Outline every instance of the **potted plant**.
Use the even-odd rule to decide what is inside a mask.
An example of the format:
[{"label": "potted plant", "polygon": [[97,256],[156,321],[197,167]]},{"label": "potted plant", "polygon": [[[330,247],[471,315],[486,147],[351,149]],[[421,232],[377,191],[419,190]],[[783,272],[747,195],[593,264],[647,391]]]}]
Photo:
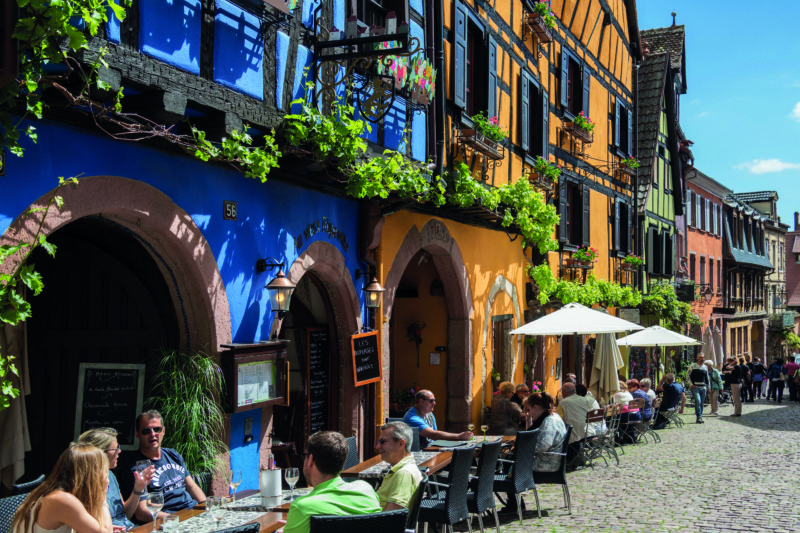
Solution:
[{"label": "potted plant", "polygon": [[491,377],[493,381],[500,381],[501,377],[501,375],[498,370],[497,370],[494,368],[492,368],[491,373]]},{"label": "potted plant", "polygon": [[590,143],[593,141],[593,131],[595,127],[595,123],[581,111],[578,115],[573,118],[572,122],[569,122],[564,125],[565,130],[579,138],[585,142]]},{"label": "potted plant", "polygon": [[406,387],[399,389],[395,392],[395,401],[399,407],[397,410],[402,410],[408,408],[414,401],[415,396],[419,389],[415,382],[411,387]]},{"label": "potted plant", "polygon": [[555,182],[557,183],[561,173],[561,167],[550,163],[540,156],[538,156],[533,167],[533,171],[528,177],[531,184],[545,190],[549,191],[553,190]]},{"label": "potted plant", "polygon": [[632,254],[628,254],[622,261],[622,269],[631,271],[635,270],[644,263],[643,257]]},{"label": "potted plant", "polygon": [[631,155],[627,157],[623,157],[618,165],[618,169],[624,173],[624,174],[635,175],[636,169],[640,167],[640,161]]},{"label": "potted plant", "polygon": [[161,413],[168,428],[162,446],[176,449],[184,459],[187,468],[204,491],[208,491],[212,473],[222,467],[220,456],[228,451],[228,447],[221,439],[224,435],[224,414],[221,403],[225,389],[225,379],[216,358],[201,352],[186,354],[173,350],[162,352],[157,371],[150,383],[150,396],[144,405],[149,409],[156,409]]},{"label": "potted plant", "polygon": [[472,117],[474,129],[463,129],[461,134],[468,137],[470,136],[476,141],[482,143],[493,150],[498,150],[498,148],[508,136],[508,133],[499,126],[499,120],[497,116],[487,117],[485,112],[481,111]]},{"label": "potted plant", "polygon": [[584,266],[590,266],[597,261],[599,254],[595,248],[583,245],[572,254],[573,264]]},{"label": "potted plant", "polygon": [[552,41],[552,37],[551,30],[554,30],[556,26],[556,18],[551,9],[549,1],[539,0],[533,4],[533,11],[526,16],[526,22],[532,32],[536,34],[541,43],[548,43]]}]

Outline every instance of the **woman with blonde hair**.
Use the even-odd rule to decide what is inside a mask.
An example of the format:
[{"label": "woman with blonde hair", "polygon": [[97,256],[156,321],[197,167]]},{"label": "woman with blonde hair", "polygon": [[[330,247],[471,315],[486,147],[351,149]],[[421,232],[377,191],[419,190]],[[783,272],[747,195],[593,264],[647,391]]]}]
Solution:
[{"label": "woman with blonde hair", "polygon": [[[139,503],[140,497],[154,475],[154,469],[152,465],[141,473],[134,471],[134,488],[127,501],[123,501],[118,482],[114,474],[110,470],[108,474],[109,486],[106,498],[113,524],[131,530],[135,525],[130,521]],[[82,433],[78,442],[91,444],[104,451],[109,463],[109,469],[116,468],[121,450],[117,438],[118,432],[112,428],[98,428]]]},{"label": "woman with blonde hair", "polygon": [[494,435],[516,435],[522,415],[522,410],[520,406],[510,400],[515,392],[515,387],[513,383],[509,382],[502,382],[499,386],[499,392],[492,398],[489,434]]},{"label": "woman with blonde hair", "polygon": [[106,493],[108,486],[108,460],[104,452],[91,444],[73,444],[62,453],[49,477],[29,495],[17,511],[11,526],[12,533],[100,533],[112,533],[114,529],[106,500]]}]

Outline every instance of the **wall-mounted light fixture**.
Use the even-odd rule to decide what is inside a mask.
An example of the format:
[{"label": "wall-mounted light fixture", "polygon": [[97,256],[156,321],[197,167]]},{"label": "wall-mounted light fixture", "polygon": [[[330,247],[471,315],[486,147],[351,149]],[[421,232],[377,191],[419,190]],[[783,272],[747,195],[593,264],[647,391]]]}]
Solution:
[{"label": "wall-mounted light fixture", "polygon": [[[373,274],[370,283],[362,289],[366,294],[366,307],[372,309],[379,308],[381,304],[381,298],[382,294],[385,290],[378,281],[376,275]],[[369,275],[368,271],[363,271],[360,269],[356,269],[356,280],[360,279],[362,276],[366,279]]]},{"label": "wall-mounted light fixture", "polygon": [[261,273],[278,267],[278,272],[275,278],[270,281],[265,287],[269,292],[270,302],[272,311],[276,313],[279,319],[283,319],[289,310],[291,296],[296,286],[290,282],[283,272],[284,262],[279,262],[271,257],[263,259],[259,259],[256,264],[256,270]]}]

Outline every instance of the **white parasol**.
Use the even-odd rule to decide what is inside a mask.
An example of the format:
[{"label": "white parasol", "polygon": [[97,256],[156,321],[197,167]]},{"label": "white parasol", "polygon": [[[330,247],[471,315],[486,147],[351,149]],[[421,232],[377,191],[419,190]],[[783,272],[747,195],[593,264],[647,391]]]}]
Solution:
[{"label": "white parasol", "polygon": [[713,366],[717,366],[716,357],[716,350],[715,343],[713,339],[713,331],[711,325],[705,329],[703,337],[703,342],[704,346],[703,353],[705,360],[711,361]]},{"label": "white parasol", "polygon": [[[702,343],[690,337],[685,336],[665,328],[655,325],[617,340],[617,344],[621,346],[649,346],[656,347],[673,346],[700,345]],[[666,358],[666,352],[664,352],[662,357]],[[658,376],[657,371],[655,375],[657,382]]]},{"label": "white parasol", "polygon": [[722,340],[722,336],[719,327],[714,328],[713,338],[715,349],[715,353],[717,357],[718,362],[717,366],[720,367],[725,363],[726,359],[723,346]]},{"label": "white parasol", "polygon": [[570,334],[583,335],[641,330],[642,326],[589,308],[578,303],[573,302],[556,311],[513,330],[511,334],[535,335],[565,335]]},{"label": "white parasol", "polygon": [[598,401],[603,400],[610,400],[614,393],[620,390],[618,372],[625,364],[613,335],[609,333],[597,335],[597,341],[594,362],[589,383],[589,387],[595,397]]}]

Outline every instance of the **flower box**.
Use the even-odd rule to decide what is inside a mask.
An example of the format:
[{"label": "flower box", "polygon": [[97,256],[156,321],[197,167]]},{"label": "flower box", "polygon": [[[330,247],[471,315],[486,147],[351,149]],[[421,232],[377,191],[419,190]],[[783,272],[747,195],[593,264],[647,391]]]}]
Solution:
[{"label": "flower box", "polygon": [[564,131],[576,138],[577,138],[588,144],[593,142],[593,132],[588,132],[581,128],[573,122],[568,122],[563,125]]},{"label": "flower box", "polygon": [[465,128],[460,131],[459,140],[476,151],[481,153],[491,160],[499,160],[504,158],[504,147],[487,138],[482,134],[473,129]]},{"label": "flower box", "polygon": [[638,268],[635,266],[624,263],[620,265],[619,269],[623,271],[631,272],[635,272]]},{"label": "flower box", "polygon": [[529,183],[535,188],[548,192],[554,191],[555,186],[555,182],[549,178],[540,174],[536,172],[531,172],[528,176]]},{"label": "flower box", "polygon": [[530,30],[534,33],[542,44],[553,42],[553,37],[543,18],[537,13],[528,13],[525,20]]},{"label": "flower box", "polygon": [[591,261],[587,261],[576,259],[569,258],[565,260],[565,266],[570,268],[591,269],[593,268],[593,264]]},{"label": "flower box", "polygon": [[621,164],[617,166],[617,170],[620,174],[625,175],[632,177],[636,177],[636,170],[629,167],[623,164]]}]

